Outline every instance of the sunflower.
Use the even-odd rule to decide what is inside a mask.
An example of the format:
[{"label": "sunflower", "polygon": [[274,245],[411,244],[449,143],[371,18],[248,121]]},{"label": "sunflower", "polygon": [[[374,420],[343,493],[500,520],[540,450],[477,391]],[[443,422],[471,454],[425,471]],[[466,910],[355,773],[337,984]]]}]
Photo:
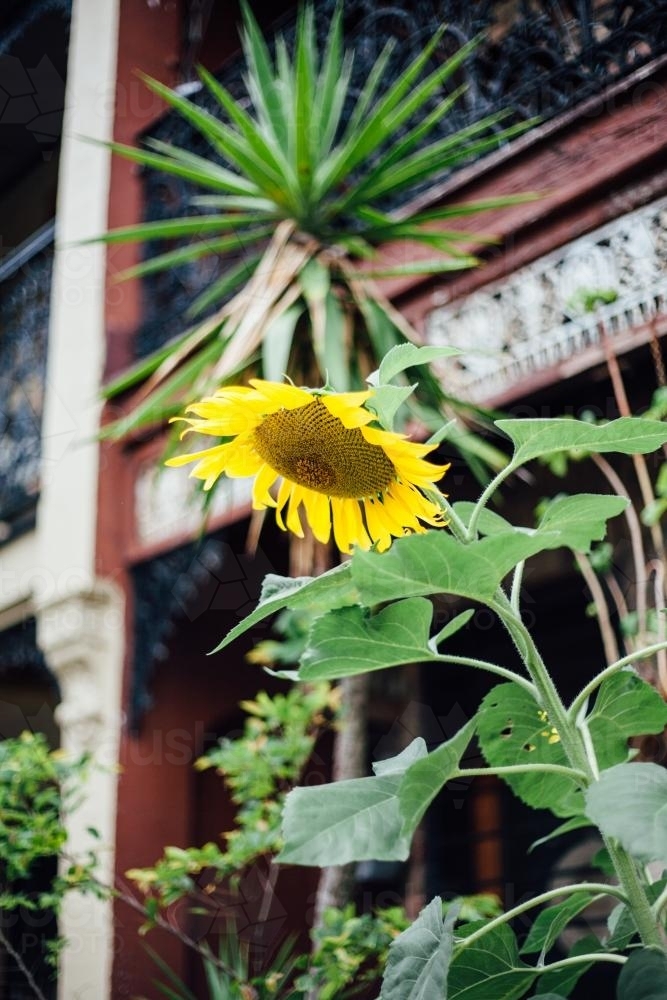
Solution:
[{"label": "sunflower", "polygon": [[[316,538],[327,544],[332,528],[336,544],[342,552],[350,552],[353,545],[386,549],[394,537],[425,530],[424,525],[444,526],[441,508],[422,491],[431,490],[450,466],[436,466],[423,459],[434,447],[411,442],[402,435],[370,426],[377,418],[366,406],[374,391],[331,393],[255,379],[246,386],[226,387],[187,408],[194,417],[176,418],[189,424],[183,434],[192,432],[228,439],[210,448],[169,459],[166,464],[176,467],[196,460],[191,475],[204,481],[204,489],[210,489],[222,473],[230,477],[255,477],[253,492],[254,509],[275,508],[278,526],[303,538],[300,506]],[[270,491],[279,477],[281,481],[275,498]]]}]

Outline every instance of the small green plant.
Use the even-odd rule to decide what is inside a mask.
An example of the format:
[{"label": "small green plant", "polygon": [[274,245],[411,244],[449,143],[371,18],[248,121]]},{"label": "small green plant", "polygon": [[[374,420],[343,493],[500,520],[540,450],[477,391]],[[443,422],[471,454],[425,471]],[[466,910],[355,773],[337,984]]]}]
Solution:
[{"label": "small green plant", "polygon": [[327,682],[314,684],[305,689],[294,687],[285,694],[269,695],[260,691],[253,701],[242,702],[241,706],[247,714],[242,737],[234,740],[226,738],[197,761],[195,766],[201,771],[214,768],[224,777],[232,799],[238,807],[235,828],[226,834],[224,845],[209,843],[201,847],[166,847],[163,856],[151,868],[133,869],[126,873],[147,896],[144,903],[149,918],[144,929],[153,927],[153,919],[160,910],[198,890],[197,878],[206,870],[209,890],[225,880],[236,881],[248,866],[262,857],[271,858],[281,847],[280,822],[285,795],[297,782],[312,753],[318,736],[333,724],[338,702],[337,692]]},{"label": "small green plant", "polygon": [[[230,927],[230,933],[219,939],[216,953],[207,944],[202,947],[200,954],[206,980],[207,1000],[297,1000],[299,995],[290,985],[297,961],[292,940],[288,939],[279,949],[268,968],[264,969],[261,976],[253,975],[249,968],[248,950],[238,942],[234,929]],[[203,1000],[203,996],[196,996],[188,986],[154,950],[146,948],[164,977],[160,980],[153,980],[159,993],[171,1000]]]},{"label": "small green plant", "polygon": [[[71,857],[67,842],[67,820],[81,802],[81,790],[91,765],[88,755],[71,756],[59,750],[51,750],[44,734],[25,731],[19,738],[0,740],[0,913],[20,910],[35,913],[52,913],[57,919],[67,894],[73,891],[89,893],[105,898],[108,894],[95,877],[97,858],[94,850],[81,857]],[[29,969],[0,929],[0,943],[12,956],[37,997],[43,996]],[[66,943],[61,937],[43,941],[45,961],[56,967],[60,952]],[[49,863],[58,871],[45,888],[31,888],[29,880]],[[89,832],[94,842],[99,835],[92,827]]]}]

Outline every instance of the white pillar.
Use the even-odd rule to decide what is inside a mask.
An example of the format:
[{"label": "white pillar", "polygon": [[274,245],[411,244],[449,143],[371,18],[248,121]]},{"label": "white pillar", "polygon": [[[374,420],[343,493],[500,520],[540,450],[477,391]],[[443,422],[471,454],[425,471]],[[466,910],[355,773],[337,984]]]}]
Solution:
[{"label": "white pillar", "polygon": [[[118,755],[124,634],[122,600],[112,585],[95,579],[98,466],[97,434],[101,409],[99,391],[105,352],[105,252],[103,246],[72,247],[73,243],[103,233],[107,225],[110,155],[105,149],[82,141],[81,136],[102,140],[112,138],[117,52],[119,0],[74,0],[73,4],[56,222],[56,252],[52,288],[45,403],[42,432],[43,479],[37,518],[37,551],[40,570],[51,583],[37,603],[38,642],[61,687],[62,700],[58,713],[64,750],[92,750],[106,769],[93,773],[84,804],[70,823],[68,847],[73,853],[92,845],[86,827],[93,826],[101,833],[102,878],[112,880],[116,811],[116,763]],[[113,930],[111,904],[70,893],[59,929],[69,942],[62,957],[59,979],[60,1000],[105,1000],[110,994]]]}]

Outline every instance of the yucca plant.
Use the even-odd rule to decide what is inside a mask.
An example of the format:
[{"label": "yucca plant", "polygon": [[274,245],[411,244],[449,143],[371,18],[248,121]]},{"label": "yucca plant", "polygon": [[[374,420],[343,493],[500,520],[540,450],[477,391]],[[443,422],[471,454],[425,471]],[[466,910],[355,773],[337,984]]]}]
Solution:
[{"label": "yucca plant", "polygon": [[[386,207],[460,163],[493,148],[527,128],[525,123],[499,129],[503,114],[493,115],[445,138],[428,139],[463,92],[452,84],[476,43],[465,44],[447,61],[437,61],[444,27],[395,81],[386,83],[394,43],[386,44],[356,98],[350,84],[354,55],[343,47],[343,5],[336,10],[322,52],[318,47],[313,6],[305,6],[298,15],[293,51],[279,35],[271,52],[246,4],[242,40],[247,69],[248,106],[237,103],[219,81],[202,68],[199,77],[219,106],[219,118],[149,77],[145,83],[202,134],[212,148],[210,159],[152,138],[143,149],[112,143],[111,150],[145,167],[183,178],[203,192],[192,197],[193,216],[117,229],[102,238],[108,243],[183,239],[184,244],[130,268],[121,277],[143,276],[216,253],[229,265],[193,304],[185,321],[193,324],[182,337],[160,349],[105,388],[108,399],[142,385],[128,416],[105,429],[106,435],[118,437],[164,418],[239,372],[249,370],[272,381],[287,375],[300,382],[328,383],[340,391],[361,384],[391,346],[418,335],[374,283],[379,277],[434,274],[471,267],[478,261],[461,247],[472,242],[468,233],[448,226],[454,220],[517,200],[508,198],[415,211],[389,212]],[[449,401],[433,377],[422,386],[414,407],[423,421]],[[460,425],[449,429],[458,446],[496,466],[503,458]],[[383,270],[374,264],[378,246],[396,244],[402,263]],[[430,248],[429,259],[413,259],[415,246]]]},{"label": "yucca plant", "polygon": [[[250,970],[248,948],[238,940],[234,928],[230,926],[228,934],[219,936],[217,953],[206,943],[200,946],[199,952],[206,981],[206,1000],[295,1000],[300,995],[289,985],[297,964],[298,955],[293,937],[288,937],[275,953],[269,966],[260,976],[254,975]],[[146,950],[162,974],[162,979],[153,981],[158,994],[172,1000],[203,1000],[202,996],[197,997],[184,980],[151,948],[147,946]]]}]

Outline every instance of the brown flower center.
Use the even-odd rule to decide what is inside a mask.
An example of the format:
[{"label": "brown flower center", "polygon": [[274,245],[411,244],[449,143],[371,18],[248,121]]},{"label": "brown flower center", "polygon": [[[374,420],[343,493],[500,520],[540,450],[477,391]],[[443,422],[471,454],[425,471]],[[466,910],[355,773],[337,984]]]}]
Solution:
[{"label": "brown flower center", "polygon": [[367,441],[359,428],[347,428],[331,413],[319,398],[310,403],[293,410],[283,409],[264,418],[253,434],[253,446],[265,462],[287,479],[297,484],[330,496],[360,499],[382,493],[396,476],[394,467],[382,448]]}]

